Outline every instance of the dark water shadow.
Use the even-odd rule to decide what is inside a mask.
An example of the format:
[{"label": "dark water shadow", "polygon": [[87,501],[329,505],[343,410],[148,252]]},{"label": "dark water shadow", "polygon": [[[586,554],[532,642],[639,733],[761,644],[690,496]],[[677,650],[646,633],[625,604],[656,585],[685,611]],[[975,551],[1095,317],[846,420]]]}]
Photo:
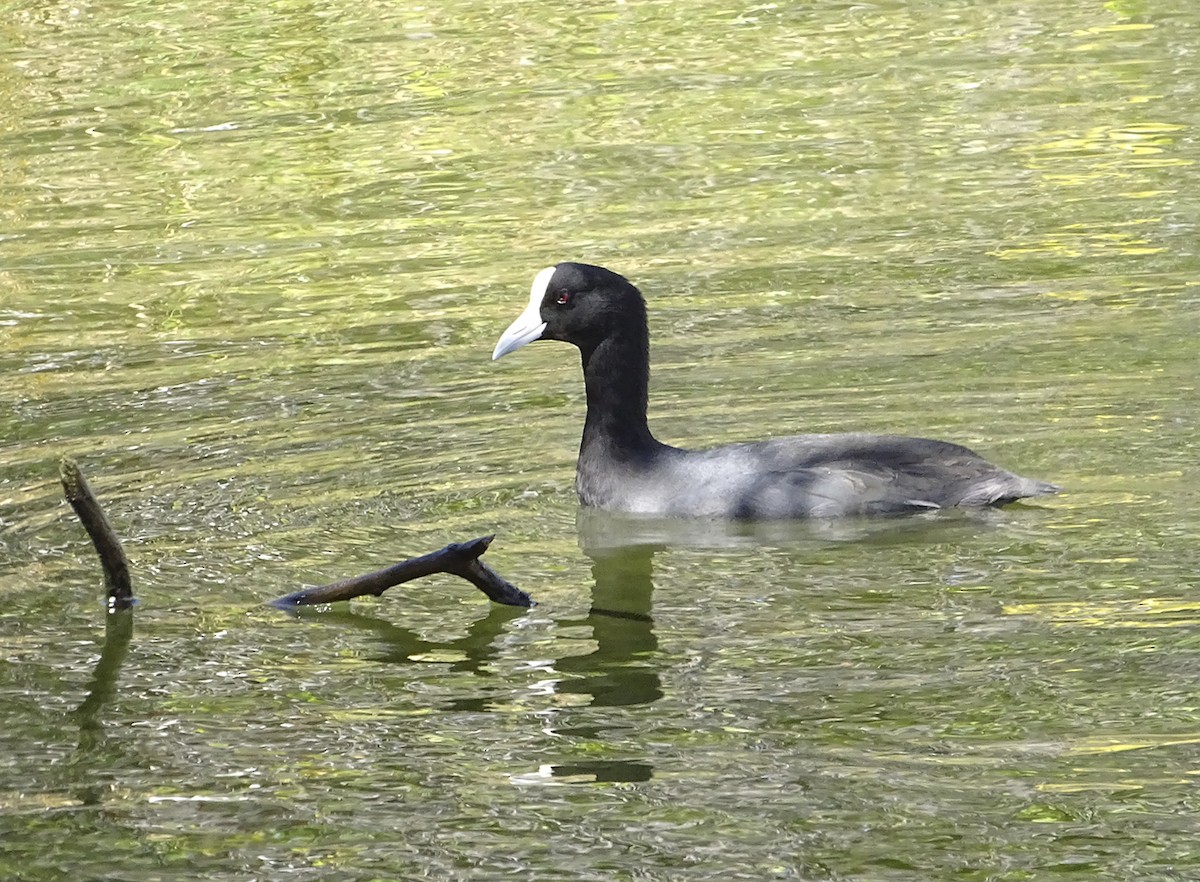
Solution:
[{"label": "dark water shadow", "polygon": [[653,768],[650,764],[642,762],[619,760],[606,761],[599,760],[555,765],[551,767],[553,777],[564,778],[585,776],[592,781],[599,783],[612,782],[631,783],[649,781],[653,776]]},{"label": "dark water shadow", "polygon": [[[288,613],[294,617],[369,633],[375,637],[382,650],[373,660],[390,665],[439,664],[451,671],[465,672],[484,679],[495,676],[487,666],[501,654],[501,638],[510,622],[526,614],[527,609],[490,603],[487,615],[471,623],[462,637],[441,641],[427,640],[414,631],[379,617],[340,608],[298,607]],[[493,689],[486,688],[468,695],[461,695],[441,705],[445,710],[485,712],[508,691],[500,685]],[[422,656],[462,656],[454,661],[432,661]]]},{"label": "dark water shadow", "polygon": [[564,625],[589,627],[597,647],[587,655],[566,657],[556,661],[555,670],[567,676],[556,688],[561,693],[591,696],[592,707],[650,704],[663,696],[661,679],[655,663],[658,646],[652,612],[654,546],[628,546],[591,552],[593,581],[592,606],[584,619],[563,621]]},{"label": "dark water shadow", "polygon": [[104,710],[117,694],[119,674],[127,656],[133,633],[133,609],[126,608],[108,611],[105,618],[105,638],[100,657],[93,670],[88,692],[83,701],[70,713],[80,730],[79,743],[68,764],[74,796],[83,806],[98,806],[103,804],[116,771],[123,748],[119,738],[110,744],[102,718]]},{"label": "dark water shadow", "polygon": [[445,663],[451,671],[463,671],[482,676],[492,676],[485,666],[501,654],[496,640],[504,633],[509,622],[526,614],[526,609],[489,603],[487,615],[471,623],[462,637],[441,641],[427,640],[414,631],[379,617],[339,608],[299,607],[288,613],[296,617],[372,634],[382,647],[382,653],[373,657],[375,661],[392,664],[420,663],[420,656],[435,654],[461,655],[461,659]]},{"label": "dark water shadow", "polygon": [[654,768],[650,763],[631,760],[586,760],[575,762],[543,765],[536,772],[514,775],[512,780],[518,784],[544,783],[546,779],[553,779],[560,783],[639,783],[649,781],[653,778]]},{"label": "dark water shadow", "polygon": [[78,723],[81,735],[79,749],[84,752],[95,750],[103,741],[104,727],[101,717],[103,710],[116,694],[120,670],[127,656],[133,632],[133,609],[110,611],[105,618],[105,638],[100,657],[93,671],[88,692],[84,700],[71,714]]}]

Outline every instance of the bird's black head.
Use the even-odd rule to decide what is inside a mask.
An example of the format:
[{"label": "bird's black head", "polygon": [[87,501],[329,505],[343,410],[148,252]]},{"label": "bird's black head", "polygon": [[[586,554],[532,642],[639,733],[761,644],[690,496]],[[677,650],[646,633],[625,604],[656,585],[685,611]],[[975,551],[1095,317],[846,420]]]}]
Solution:
[{"label": "bird's black head", "polygon": [[621,275],[599,266],[567,262],[543,270],[534,278],[527,307],[502,335],[493,352],[493,360],[541,338],[573,343],[586,353],[606,338],[627,329],[645,328],[645,303],[638,289]]}]

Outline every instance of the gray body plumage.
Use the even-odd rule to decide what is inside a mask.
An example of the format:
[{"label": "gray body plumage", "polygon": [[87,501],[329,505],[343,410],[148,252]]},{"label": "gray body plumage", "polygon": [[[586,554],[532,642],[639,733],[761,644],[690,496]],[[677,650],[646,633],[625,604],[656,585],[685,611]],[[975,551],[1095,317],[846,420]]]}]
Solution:
[{"label": "gray body plumage", "polygon": [[615,455],[602,441],[583,444],[577,466],[576,487],[583,505],[607,510],[661,516],[693,516],[733,519],[822,518],[861,515],[891,515],[962,506],[991,506],[1058,491],[1057,486],[1017,475],[993,465],[965,447],[931,439],[855,433],[794,436],[696,451],[663,446],[643,459]]}]

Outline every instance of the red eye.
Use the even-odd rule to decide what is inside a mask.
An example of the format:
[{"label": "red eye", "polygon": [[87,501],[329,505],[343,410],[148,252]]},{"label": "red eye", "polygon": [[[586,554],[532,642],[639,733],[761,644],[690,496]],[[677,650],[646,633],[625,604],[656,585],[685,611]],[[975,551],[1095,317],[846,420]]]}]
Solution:
[{"label": "red eye", "polygon": [[569,303],[571,298],[570,293],[566,292],[560,292],[557,296],[555,301],[557,305],[565,305]]}]

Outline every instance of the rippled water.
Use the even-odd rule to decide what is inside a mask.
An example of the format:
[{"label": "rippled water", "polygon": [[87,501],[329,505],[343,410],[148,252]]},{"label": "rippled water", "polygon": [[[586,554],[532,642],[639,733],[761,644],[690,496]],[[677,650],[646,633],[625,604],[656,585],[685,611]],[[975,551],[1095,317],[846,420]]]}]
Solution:
[{"label": "rippled water", "polygon": [[[1200,871],[1194,840],[1198,732],[1192,675],[1200,645],[1197,336],[1198,13],[1187,3],[725,3],[171,5],[6,3],[0,86],[0,599],[0,879],[769,879],[1193,879]],[[696,445],[802,431],[872,430],[943,436],[1069,491],[1038,506],[897,521],[758,526],[628,521],[578,513],[571,482],[584,400],[574,351],[541,343],[493,365],[488,354],[540,267],[563,258],[603,263],[632,276],[650,299],[653,342],[652,426],[667,441]],[[260,601],[493,531],[488,563],[541,601],[532,611],[493,606],[464,582],[437,577],[341,608],[281,617]],[[61,454],[78,456],[127,544],[141,606],[105,625],[97,563],[55,480]]]}]

